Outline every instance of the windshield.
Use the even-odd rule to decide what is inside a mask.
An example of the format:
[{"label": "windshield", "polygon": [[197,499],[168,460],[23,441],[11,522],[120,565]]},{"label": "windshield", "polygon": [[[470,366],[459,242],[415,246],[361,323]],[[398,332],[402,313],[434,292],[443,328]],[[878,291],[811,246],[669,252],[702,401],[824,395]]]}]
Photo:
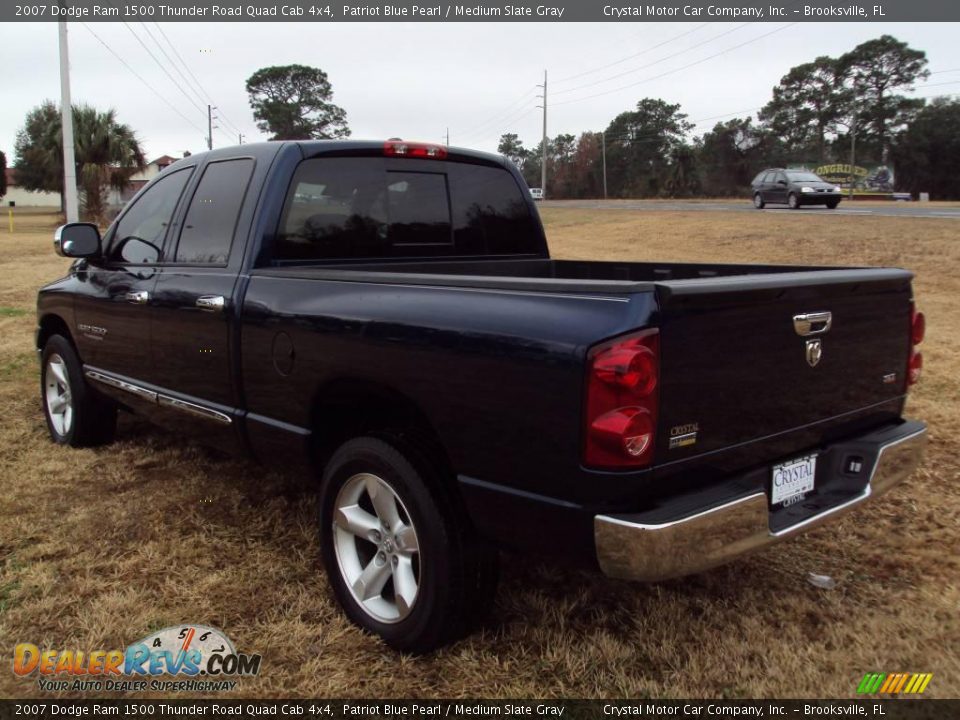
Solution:
[{"label": "windshield", "polygon": [[825,182],[815,174],[810,172],[798,171],[788,171],[787,174],[788,178],[792,181],[803,182]]}]

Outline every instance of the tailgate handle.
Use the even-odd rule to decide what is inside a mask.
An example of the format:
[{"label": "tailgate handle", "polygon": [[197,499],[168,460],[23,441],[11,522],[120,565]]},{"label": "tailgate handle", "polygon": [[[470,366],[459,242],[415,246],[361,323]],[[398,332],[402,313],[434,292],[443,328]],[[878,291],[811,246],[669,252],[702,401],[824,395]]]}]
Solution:
[{"label": "tailgate handle", "polygon": [[794,327],[797,334],[801,336],[809,336],[823,334],[830,330],[832,323],[832,312],[815,312],[817,313],[796,314],[793,318]]}]

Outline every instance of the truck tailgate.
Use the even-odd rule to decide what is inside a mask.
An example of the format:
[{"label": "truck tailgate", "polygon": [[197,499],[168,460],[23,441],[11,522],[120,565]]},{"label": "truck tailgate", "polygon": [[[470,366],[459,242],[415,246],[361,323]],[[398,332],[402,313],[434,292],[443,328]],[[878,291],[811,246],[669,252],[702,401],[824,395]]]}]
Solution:
[{"label": "truck tailgate", "polygon": [[[661,355],[660,414],[655,464],[662,465],[802,429],[796,444],[809,444],[811,426],[836,424],[860,410],[903,402],[906,385],[911,304],[910,273],[902,270],[851,269],[679,280],[656,283],[661,316]],[[779,452],[805,449],[780,442],[768,444]],[[813,315],[814,322],[805,324],[803,316]],[[752,454],[753,462],[768,460]]]}]

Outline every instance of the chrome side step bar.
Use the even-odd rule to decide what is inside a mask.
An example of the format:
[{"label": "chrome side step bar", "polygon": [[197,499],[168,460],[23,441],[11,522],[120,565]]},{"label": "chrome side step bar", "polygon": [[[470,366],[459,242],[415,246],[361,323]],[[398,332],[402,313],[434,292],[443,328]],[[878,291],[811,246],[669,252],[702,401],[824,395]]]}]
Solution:
[{"label": "chrome side step bar", "polygon": [[85,369],[85,376],[94,381],[119,389],[156,404],[172,408],[226,425],[232,424],[232,418],[227,414],[193,403],[162,394],[92,369]]}]

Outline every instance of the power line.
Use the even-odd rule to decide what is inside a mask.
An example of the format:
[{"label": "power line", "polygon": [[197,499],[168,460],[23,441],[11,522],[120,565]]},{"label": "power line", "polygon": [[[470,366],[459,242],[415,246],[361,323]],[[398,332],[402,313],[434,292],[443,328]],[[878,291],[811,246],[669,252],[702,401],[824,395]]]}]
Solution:
[{"label": "power line", "polygon": [[690,47],[686,48],[675,53],[638,67],[613,75],[609,77],[575,87],[557,91],[555,94],[562,94],[572,92],[608,82],[613,80],[656,65],[684,54],[716,40],[746,27],[753,23],[744,23]]},{"label": "power line", "polygon": [[206,104],[206,99],[197,93],[194,87],[192,86],[183,72],[173,60],[162,45],[152,33],[146,23],[140,21],[143,28],[150,38],[159,49],[170,65],[177,73],[183,81],[183,84],[199,99],[202,104]]},{"label": "power line", "polygon": [[710,24],[711,23],[703,23],[693,29],[672,37],[644,50],[599,67],[559,79],[553,82],[561,83],[582,77],[614,66],[643,55],[679,39],[694,33]]},{"label": "power line", "polygon": [[210,98],[210,96],[199,82],[187,63],[183,59],[176,47],[170,40],[161,26],[157,23],[153,22],[154,25],[166,41],[189,75],[199,90],[198,97]]},{"label": "power line", "polygon": [[949,82],[931,83],[927,83],[919,86],[919,90],[920,89],[931,87],[960,84],[960,81],[947,81]]},{"label": "power line", "polygon": [[[504,120],[498,126],[502,128],[508,128],[513,124],[533,113],[539,108],[532,106],[520,110],[519,114]],[[497,132],[496,127],[490,130],[463,136],[462,137],[468,140],[484,137],[493,132]]]},{"label": "power line", "polygon": [[176,80],[153,53],[127,22],[122,23],[154,61],[161,70],[182,95],[200,112],[203,112],[203,108],[199,105],[187,94]]},{"label": "power line", "polygon": [[[203,98],[203,102],[209,104],[213,104],[212,97],[205,89],[163,29],[158,23],[153,22],[153,24],[159,32],[180,62],[186,72],[192,79],[194,86],[190,87],[197,95],[198,97]],[[241,134],[239,127],[227,118],[221,108],[219,117],[237,133]]]},{"label": "power line", "polygon": [[80,24],[99,42],[146,87],[165,103],[190,125],[203,134],[204,131],[178,109],[176,106],[160,93],[129,65],[126,61],[92,30],[86,22],[81,21]]},{"label": "power line", "polygon": [[487,119],[468,128],[464,131],[460,133],[461,136],[470,137],[474,136],[487,128],[491,125],[501,122],[503,118],[516,112],[518,106],[525,103],[534,97],[537,87],[532,85],[522,96],[505,107],[505,111],[499,111],[487,117]]},{"label": "power line", "polygon": [[734,46],[730,47],[694,62],[672,70],[622,86],[583,97],[562,101],[558,103],[553,103],[554,106],[576,103],[617,92],[634,87],[643,83],[653,81],[696,66],[732,51],[736,50],[793,26],[798,23],[788,23],[776,29]]}]

